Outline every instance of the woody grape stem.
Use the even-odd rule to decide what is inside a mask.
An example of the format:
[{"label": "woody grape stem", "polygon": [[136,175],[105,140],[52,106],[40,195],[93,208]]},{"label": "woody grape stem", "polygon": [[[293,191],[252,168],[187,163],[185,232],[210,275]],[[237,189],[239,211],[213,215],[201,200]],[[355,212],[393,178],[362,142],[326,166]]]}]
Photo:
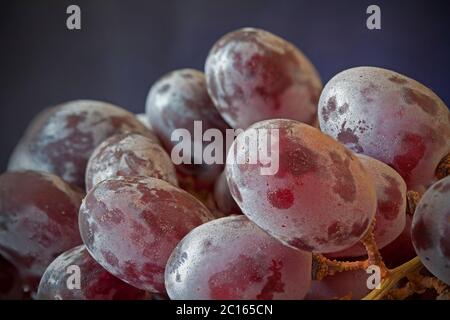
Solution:
[{"label": "woody grape stem", "polygon": [[414,272],[407,275],[408,282],[402,287],[393,289],[388,293],[387,297],[390,299],[403,300],[416,293],[419,294],[423,294],[427,289],[431,289],[435,291],[437,295],[437,299],[441,299],[450,300],[450,290],[448,286],[443,282],[435,277],[425,276],[418,272]]},{"label": "woody grape stem", "polygon": [[374,219],[363,237],[360,241],[365,247],[368,254],[368,259],[360,261],[341,261],[329,259],[321,254],[313,254],[313,279],[317,280],[321,280],[326,276],[335,274],[339,272],[358,270],[366,270],[371,265],[376,265],[380,267],[383,276],[387,272],[387,268],[385,266],[375,241],[374,234],[375,219]]},{"label": "woody grape stem", "polygon": [[411,216],[413,216],[414,213],[418,203],[420,201],[421,195],[421,194],[415,191],[410,190],[409,192],[408,190],[406,196],[407,200],[407,204],[406,213]]},{"label": "woody grape stem", "polygon": [[409,273],[418,271],[422,268],[422,264],[420,261],[419,257],[416,257],[411,260],[394,269],[388,271],[387,275],[383,278],[379,289],[372,290],[369,294],[365,296],[362,300],[380,300],[387,296],[397,283]]}]

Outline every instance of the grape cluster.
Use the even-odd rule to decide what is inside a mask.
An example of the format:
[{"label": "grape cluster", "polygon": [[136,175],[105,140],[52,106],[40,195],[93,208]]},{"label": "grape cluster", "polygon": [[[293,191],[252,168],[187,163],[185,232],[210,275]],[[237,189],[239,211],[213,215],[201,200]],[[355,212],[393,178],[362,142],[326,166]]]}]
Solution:
[{"label": "grape cluster", "polygon": [[[424,85],[393,71],[372,67],[351,68],[336,75],[323,88],[316,69],[304,54],[291,43],[264,30],[244,28],[226,34],[213,45],[206,59],[205,73],[192,69],[173,70],[155,82],[148,93],[145,114],[134,115],[122,108],[105,102],[86,100],[71,101],[45,110],[34,119],[11,155],[7,171],[0,176],[0,299],[74,299],[78,300],[219,299],[271,300],[276,299],[361,299],[369,293],[367,266],[375,262],[387,276],[417,261],[439,279],[433,282],[437,287],[450,283],[450,177],[442,178],[449,169],[450,137],[450,113],[443,101]],[[219,143],[214,155],[224,161],[211,164],[205,163],[204,154],[211,150],[211,143]],[[174,152],[181,142],[186,143],[181,163],[174,161]],[[413,191],[423,195],[418,204],[410,198]],[[207,130],[217,133],[213,137],[202,134]],[[234,129],[231,143],[225,140]],[[422,288],[417,284],[408,288]]]},{"label": "grape cluster", "polygon": [[70,183],[84,188],[86,165],[94,149],[107,138],[117,133],[130,132],[136,132],[144,134],[156,142],[156,136],[150,131],[129,112],[121,108],[105,102],[85,100],[78,100],[65,103],[46,109],[33,120],[11,156],[7,170],[20,170],[25,169],[43,171],[55,174]]},{"label": "grape cluster", "polygon": [[[178,140],[173,141],[172,136],[175,130],[180,129],[187,130],[191,137],[190,141],[192,148],[189,155],[184,155],[191,161],[176,166],[177,171],[182,185],[193,185],[197,189],[211,189],[215,180],[223,169],[223,164],[206,165],[201,163],[195,164],[196,160],[200,160],[199,155],[194,153],[194,144],[200,145],[203,151],[206,145],[194,130],[195,121],[201,121],[202,130],[217,129],[225,136],[225,130],[229,128],[216,109],[208,93],[204,74],[198,70],[190,69],[180,69],[165,75],[152,86],[147,97],[146,106],[148,121],[167,152],[171,153]],[[224,148],[221,152],[227,152]]]}]

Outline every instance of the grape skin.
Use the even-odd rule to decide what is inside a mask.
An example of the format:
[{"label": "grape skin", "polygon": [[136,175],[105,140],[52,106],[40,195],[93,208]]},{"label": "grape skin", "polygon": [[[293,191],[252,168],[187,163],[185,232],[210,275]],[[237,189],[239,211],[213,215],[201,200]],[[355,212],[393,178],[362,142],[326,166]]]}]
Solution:
[{"label": "grape skin", "polygon": [[422,197],[417,207],[413,218],[412,227],[412,240],[415,249],[422,262],[429,271],[441,280],[450,285],[450,175],[431,186]]},{"label": "grape skin", "polygon": [[[377,195],[377,210],[375,216],[376,222],[374,230],[375,240],[379,250],[392,242],[401,234],[405,227],[406,215],[406,185],[404,181],[398,173],[390,167],[383,163],[373,158],[363,155],[357,155],[357,156],[374,181]],[[330,257],[356,257],[365,255],[366,251],[364,247],[361,243],[357,243],[352,247],[345,250],[327,255]]]},{"label": "grape skin", "polygon": [[19,300],[23,298],[22,285],[19,274],[16,268],[8,261],[1,256],[0,257],[0,300]]},{"label": "grape skin", "polygon": [[177,186],[178,184],[174,167],[169,156],[160,145],[148,138],[139,134],[133,133],[125,133],[112,136],[99,145],[94,151],[89,160],[86,171],[86,190],[89,191],[93,186],[102,181],[117,176],[145,176],[159,178]]},{"label": "grape skin", "polygon": [[339,251],[354,245],[366,231],[374,215],[376,208],[376,196],[374,184],[359,160],[348,150],[334,140],[314,128],[296,121],[283,119],[260,121],[248,129],[279,129],[279,143],[272,142],[272,150],[278,150],[279,158],[279,171],[274,175],[260,175],[261,164],[234,164],[230,156],[237,152],[237,159],[241,156],[248,157],[247,148],[237,149],[238,143],[243,144],[250,131],[246,131],[236,139],[229,152],[226,167],[227,180],[231,193],[245,215],[267,232],[287,245],[304,250],[326,253]]},{"label": "grape skin", "polygon": [[[150,124],[161,141],[166,151],[171,154],[173,146],[178,145],[178,141],[171,141],[171,136],[175,129],[187,129],[191,136],[191,144],[198,143],[202,144],[202,151],[209,142],[205,143],[200,140],[194,140],[199,137],[194,133],[194,121],[201,121],[203,132],[209,129],[216,129],[220,131],[223,137],[225,137],[225,130],[229,128],[215,108],[207,92],[205,78],[202,72],[192,69],[176,70],[164,76],[155,83],[150,90],[146,103],[146,111]],[[200,164],[194,164],[194,156],[198,158],[200,155],[191,154],[191,158],[192,164],[185,164],[177,165],[176,168],[180,173],[181,183],[188,177],[193,176],[198,188],[208,188],[212,186],[216,178],[223,169],[223,164],[214,164],[210,165]]]},{"label": "grape skin", "polygon": [[393,241],[389,244],[380,250],[384,262],[387,267],[392,269],[412,259],[416,256],[416,253],[413,246],[411,238],[411,233],[412,217],[407,214],[406,219],[405,227],[401,234]]},{"label": "grape skin", "polygon": [[[80,245],[63,253],[54,260],[48,267],[42,277],[39,286],[37,297],[38,300],[141,300],[148,299],[149,295],[144,291],[138,289],[127,284],[110,274],[91,257],[84,245]],[[70,277],[76,275],[68,268],[71,266],[78,266],[80,273],[80,288],[69,288]]]},{"label": "grape skin", "polygon": [[216,181],[214,191],[214,198],[218,209],[222,213],[226,215],[237,214],[242,214],[240,209],[236,202],[233,198],[230,192],[226,178],[225,170],[218,178]]},{"label": "grape skin", "polygon": [[80,209],[79,222],[81,236],[87,248],[96,261],[112,274],[124,281],[140,289],[157,293],[165,293],[164,282],[164,270],[168,257],[178,242],[193,228],[214,218],[205,206],[188,193],[162,180],[146,177],[118,177],[98,183],[87,195]]},{"label": "grape skin", "polygon": [[80,190],[69,185],[56,176],[47,173],[27,171],[9,172],[0,175],[0,227],[0,254],[16,266],[26,285],[33,290],[49,263],[53,260],[55,256],[66,250],[82,243],[78,230],[78,212],[84,193]]},{"label": "grape skin", "polygon": [[436,168],[441,159],[450,152],[450,113],[443,101],[429,89],[416,81],[393,71],[372,67],[358,67],[341,72],[329,81],[322,92],[319,103],[319,120],[321,130],[335,138],[355,151],[375,158],[391,166],[404,178],[409,190],[423,192],[436,180],[435,175]]},{"label": "grape skin", "polygon": [[85,171],[88,159],[95,148],[108,137],[116,133],[131,132],[137,132],[145,135],[156,142],[158,141],[154,134],[138,121],[133,114],[121,108],[105,102],[86,100],[77,100],[64,103],[41,112],[31,123],[10,158],[8,166],[9,171],[25,169],[35,170],[53,173],[68,182],[83,188],[85,180]]},{"label": "grape skin", "polygon": [[304,54],[292,44],[281,38],[264,30],[249,28],[235,30],[225,35],[214,44],[206,60],[205,71],[208,91],[215,105],[223,117],[231,127],[245,129],[255,122],[272,118],[289,118],[313,125],[317,118],[317,104],[322,86],[320,78],[315,68]]},{"label": "grape skin", "polygon": [[232,216],[211,221],[192,230],[177,246],[170,257],[166,267],[165,280],[168,293],[171,299],[178,300],[190,299],[219,300],[253,300],[302,299],[310,287],[312,258],[311,253],[292,249],[283,245],[268,235],[251,222],[244,216]]}]

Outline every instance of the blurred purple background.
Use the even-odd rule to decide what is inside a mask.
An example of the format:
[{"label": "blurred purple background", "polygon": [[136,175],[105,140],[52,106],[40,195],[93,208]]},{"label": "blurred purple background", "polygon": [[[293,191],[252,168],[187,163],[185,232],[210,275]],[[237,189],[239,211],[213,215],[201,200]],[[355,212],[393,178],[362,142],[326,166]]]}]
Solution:
[{"label": "blurred purple background", "polygon": [[[135,112],[143,112],[146,95],[152,83],[163,74],[177,68],[190,67],[202,69],[210,47],[223,34],[234,29],[246,26],[260,27],[283,37],[297,45],[314,63],[325,83],[336,73],[352,66],[369,65],[389,68],[412,77],[433,89],[446,103],[450,105],[450,1],[392,1],[353,1],[315,0],[311,1],[239,0],[173,0],[167,1],[119,0],[59,0],[9,1],[1,0],[0,12],[0,171],[4,170],[10,153],[33,116],[47,106],[74,99],[85,98],[109,101]],[[66,7],[71,4],[80,5],[82,12],[82,31],[69,31],[66,27]],[[382,30],[372,32],[366,28],[366,8],[371,4],[380,5],[382,12]]]}]

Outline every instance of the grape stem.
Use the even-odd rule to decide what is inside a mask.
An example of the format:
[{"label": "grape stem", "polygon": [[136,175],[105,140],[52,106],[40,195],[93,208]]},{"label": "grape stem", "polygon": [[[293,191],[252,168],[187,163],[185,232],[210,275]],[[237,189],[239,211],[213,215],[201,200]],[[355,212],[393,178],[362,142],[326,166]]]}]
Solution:
[{"label": "grape stem", "polygon": [[450,175],[450,153],[443,158],[437,167],[435,174],[438,179],[442,179]]},{"label": "grape stem", "polygon": [[332,275],[339,272],[358,270],[366,270],[371,265],[376,265],[380,267],[382,277],[386,275],[388,271],[383,261],[380,253],[376,244],[374,234],[375,220],[374,218],[366,233],[360,241],[364,246],[369,257],[365,260],[359,261],[345,261],[331,260],[320,254],[313,254],[313,278],[316,280],[322,280],[325,276]]},{"label": "grape stem", "polygon": [[367,260],[361,261],[343,261],[331,260],[320,254],[315,254],[314,252],[313,257],[313,280],[322,280],[325,276],[333,275],[339,272],[358,270],[365,269],[369,266]]},{"label": "grape stem", "polygon": [[[440,280],[434,277],[424,276],[418,273],[423,266],[418,256],[415,258],[392,270],[388,270],[382,281],[380,289],[375,289],[362,299],[365,300],[379,300],[386,296],[391,299],[405,299],[415,293],[424,293],[426,289],[434,289],[438,295],[438,299],[450,299],[450,290],[448,286]],[[450,154],[447,154],[441,161],[437,167],[435,174],[438,179],[442,179],[450,175]],[[413,191],[407,191],[407,214],[412,216],[421,197],[420,193]],[[403,287],[398,288],[394,288],[398,281],[405,277],[409,280]]]},{"label": "grape stem", "polygon": [[418,289],[413,282],[409,281],[408,281],[405,286],[399,288],[395,288],[390,291],[387,295],[388,300],[404,300],[412,295],[416,293],[422,294],[421,293],[425,292]]},{"label": "grape stem", "polygon": [[406,214],[412,216],[413,216],[414,213],[418,203],[419,203],[421,196],[421,194],[415,191],[409,190],[406,194],[407,203]]},{"label": "grape stem", "polygon": [[[405,299],[415,293],[422,293],[427,289],[434,289],[438,295],[438,299],[450,299],[450,289],[445,283],[434,277],[427,277],[418,273],[423,266],[418,256],[394,269],[388,269],[385,265],[376,243],[374,235],[375,218],[372,222],[366,233],[360,241],[366,248],[368,259],[360,261],[344,261],[332,260],[327,258],[321,254],[313,254],[313,279],[320,280],[329,275],[333,275],[338,272],[366,269],[371,265],[376,265],[380,267],[382,281],[379,289],[375,289],[362,299],[365,300],[379,300],[385,297],[392,299]],[[421,197],[420,193],[413,191],[407,191],[407,205],[406,214],[413,216],[417,205]],[[450,153],[442,159],[437,168],[435,173],[437,178],[441,179],[450,175]],[[394,288],[399,281],[405,277],[409,280],[404,287],[398,288]]]},{"label": "grape stem", "polygon": [[367,252],[368,257],[367,262],[367,267],[371,265],[376,265],[380,267],[381,271],[381,275],[382,277],[387,274],[388,270],[384,263],[375,240],[374,231],[375,225],[377,220],[374,218],[369,228],[364,236],[361,240],[361,242],[364,246]]},{"label": "grape stem", "polygon": [[[380,289],[376,289],[363,299],[381,299],[388,293],[399,280],[405,276],[406,272],[417,267],[417,263],[421,266],[420,260],[417,258],[415,261],[414,259],[397,268],[391,270],[386,267],[384,263],[375,240],[374,231],[376,219],[374,218],[365,234],[360,241],[364,246],[367,252],[367,259],[360,261],[343,261],[331,260],[320,254],[313,254],[313,277],[317,280],[322,280],[325,276],[332,275],[338,272],[357,270],[366,270],[370,265],[375,265],[380,268],[382,281]],[[407,194],[408,202],[408,210],[410,213],[414,212],[416,204],[420,198],[419,194],[415,192],[410,192]]]},{"label": "grape stem", "polygon": [[[424,276],[419,273],[423,266],[418,256],[405,263],[393,269],[388,269],[385,265],[376,243],[374,235],[375,219],[374,219],[362,239],[360,240],[366,249],[368,258],[361,261],[343,261],[331,260],[320,254],[313,254],[313,279],[320,280],[329,275],[333,275],[338,272],[342,272],[356,270],[365,270],[371,265],[376,265],[380,268],[382,281],[379,288],[373,290],[362,299],[365,300],[379,300],[386,297],[389,299],[405,299],[415,293],[422,293],[427,289],[435,289],[439,299],[450,299],[450,290],[448,286],[437,278],[433,277]],[[421,196],[418,192],[412,191],[407,191],[407,214],[413,215]],[[398,288],[396,286],[399,281],[406,277],[408,281],[405,286]],[[344,299],[349,298],[345,295]]]},{"label": "grape stem", "polygon": [[379,300],[384,298],[389,292],[398,282],[400,280],[410,273],[419,271],[422,267],[422,264],[418,256],[396,268],[395,269],[389,270],[386,276],[381,278],[383,279],[380,285],[380,288],[372,290],[369,294],[365,296],[362,300]]},{"label": "grape stem", "polygon": [[422,275],[418,272],[414,272],[407,275],[408,282],[402,287],[391,290],[387,296],[390,299],[403,300],[416,293],[420,294],[424,293],[428,289],[432,289],[436,291],[437,295],[437,299],[443,299],[450,300],[450,289],[445,283],[438,279],[434,277],[426,276]]}]

